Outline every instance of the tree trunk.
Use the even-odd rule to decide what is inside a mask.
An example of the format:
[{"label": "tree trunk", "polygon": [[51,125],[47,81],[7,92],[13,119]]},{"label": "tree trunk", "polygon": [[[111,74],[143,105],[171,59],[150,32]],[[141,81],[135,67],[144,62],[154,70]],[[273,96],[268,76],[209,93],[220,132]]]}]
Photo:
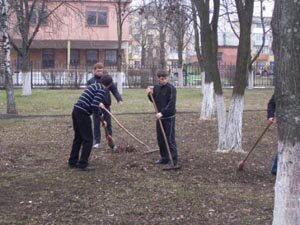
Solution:
[{"label": "tree trunk", "polygon": [[275,90],[276,112],[278,136],[279,140],[278,145],[279,158],[275,188],[275,193],[273,219],[273,225],[294,225],[299,224],[300,218],[300,159],[300,119],[299,115],[300,109],[300,41],[300,6],[299,1],[276,0],[275,3],[272,22],[273,44],[273,50],[276,64],[275,69]]},{"label": "tree trunk", "polygon": [[223,96],[222,94],[217,93],[215,94],[216,106],[217,117],[218,127],[218,138],[219,136],[218,143],[218,147],[217,151],[223,151],[221,150],[225,149],[226,143],[226,109]]},{"label": "tree trunk", "polygon": [[15,101],[14,95],[13,82],[10,64],[10,45],[8,33],[8,13],[7,15],[8,9],[8,4],[7,0],[2,0],[1,3],[0,9],[1,15],[1,30],[3,34],[3,49],[4,57],[3,55],[4,61],[5,85],[7,100],[7,113],[10,114],[17,114],[16,106]]},{"label": "tree trunk", "polygon": [[160,23],[160,32],[159,36],[160,46],[160,64],[162,69],[165,69],[166,68],[165,51],[165,37],[164,24],[162,23]]},{"label": "tree trunk", "polygon": [[21,75],[23,84],[22,93],[24,96],[28,96],[32,94],[31,81],[31,73],[29,69],[29,62],[28,57],[25,57],[25,59],[22,63],[22,65],[20,75]]},{"label": "tree trunk", "polygon": [[244,97],[245,96],[241,95],[234,94],[231,99],[230,107],[227,120],[226,133],[226,147],[225,152],[226,150],[230,151],[231,150],[237,152],[243,152],[242,147],[242,141],[241,143],[242,137],[242,120],[244,105]]},{"label": "tree trunk", "polygon": [[204,86],[203,95],[202,105],[201,109],[200,120],[211,120],[213,115],[214,115],[214,95],[213,82],[205,82]]},{"label": "tree trunk", "polygon": [[244,94],[247,83],[247,76],[248,66],[250,51],[250,38],[252,22],[254,4],[254,0],[248,0],[244,2],[243,1],[235,0],[238,13],[239,20],[240,26],[240,34],[238,50],[236,67],[235,76],[235,82],[229,112],[226,125],[226,147],[225,151],[230,150],[237,152],[243,152],[241,144],[242,142],[242,118],[244,106]]}]

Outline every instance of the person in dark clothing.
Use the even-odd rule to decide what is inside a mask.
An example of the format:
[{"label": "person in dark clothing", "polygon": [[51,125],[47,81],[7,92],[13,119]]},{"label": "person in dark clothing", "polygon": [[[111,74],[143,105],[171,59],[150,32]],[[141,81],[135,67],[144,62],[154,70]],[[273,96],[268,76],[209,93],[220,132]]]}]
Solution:
[{"label": "person in dark clothing", "polygon": [[[117,101],[120,105],[123,105],[123,101],[121,96],[115,84],[113,82],[112,84],[107,90],[106,96],[107,94],[107,100],[104,104],[104,105],[110,112],[111,103],[111,99],[110,92],[112,93]],[[103,71],[103,64],[101,63],[96,63],[94,66],[94,77],[87,81],[87,85],[89,86],[89,85],[102,82],[102,75],[108,73]],[[94,148],[99,148],[100,146],[101,139],[100,122],[97,115],[93,114],[94,142]],[[103,118],[107,123],[107,129],[105,129],[105,136],[107,137],[108,135],[112,136],[112,128],[111,117],[107,112],[103,110]]]},{"label": "person in dark clothing", "polygon": [[[93,143],[93,136],[91,124],[91,120],[90,116],[92,113],[98,116],[98,117],[102,116],[102,112],[100,108],[106,100],[106,88],[109,88],[112,83],[112,78],[108,75],[103,75],[102,80],[102,84],[98,83],[88,86],[79,98],[79,100],[75,103],[72,114],[73,127],[74,131],[74,138],[70,155],[68,162],[69,168],[92,169],[88,165],[88,161],[92,147]],[[81,154],[79,159],[80,150],[82,149]],[[106,126],[106,122],[102,125]]]},{"label": "person in dark clothing", "polygon": [[[168,82],[167,72],[163,70],[157,72],[158,84],[154,86],[153,91],[149,86],[146,90],[149,99],[151,102],[150,93],[153,93],[153,98],[157,107],[158,111],[156,115],[157,119],[161,119],[163,126],[168,142],[173,161],[176,166],[178,160],[177,149],[175,138],[175,126],[176,104],[176,89],[173,85]],[[168,153],[162,132],[158,120],[157,120],[156,127],[158,146],[159,144],[160,154],[161,158],[155,163],[159,164],[168,164],[170,161]]]},{"label": "person in dark clothing", "polygon": [[[272,125],[275,121],[275,117],[276,105],[275,100],[275,96],[274,93],[268,103],[267,112],[268,123],[272,123]],[[278,157],[278,151],[275,156],[272,164],[271,173],[274,175],[276,175],[277,171]]]}]

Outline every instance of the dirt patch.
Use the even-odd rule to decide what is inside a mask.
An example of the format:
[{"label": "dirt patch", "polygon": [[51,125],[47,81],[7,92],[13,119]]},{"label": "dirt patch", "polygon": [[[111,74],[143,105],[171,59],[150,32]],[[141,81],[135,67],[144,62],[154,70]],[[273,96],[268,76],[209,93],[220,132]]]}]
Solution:
[{"label": "dirt patch", "polygon": [[[163,171],[162,167],[153,163],[158,157],[158,153],[144,154],[147,149],[131,138],[114,124],[114,138],[118,148],[113,152],[104,141],[100,150],[93,150],[90,163],[97,167],[95,171],[85,172],[68,168],[66,163],[69,155],[73,134],[70,117],[54,118],[35,118],[0,120],[0,224],[128,224],[132,225],[151,224],[193,224],[197,225],[244,224],[255,225],[270,224],[272,220],[274,176],[270,174],[271,161],[276,149],[277,140],[274,126],[269,130],[247,162],[243,172],[237,172],[237,165],[245,155],[234,153],[216,153],[217,139],[216,121],[199,121],[199,114],[177,114],[176,133],[181,170],[173,171]],[[154,119],[152,115],[136,115],[118,116],[119,120],[130,130],[153,149],[157,148]],[[265,112],[249,112],[244,114],[243,146],[245,151],[249,150],[266,125]]]}]

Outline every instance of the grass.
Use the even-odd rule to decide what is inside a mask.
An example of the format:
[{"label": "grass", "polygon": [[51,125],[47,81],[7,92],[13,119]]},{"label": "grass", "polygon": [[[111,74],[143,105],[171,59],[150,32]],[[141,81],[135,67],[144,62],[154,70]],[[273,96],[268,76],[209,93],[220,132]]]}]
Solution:
[{"label": "grass", "polygon": [[[78,90],[64,89],[55,90],[43,89],[33,89],[31,96],[22,96],[22,89],[15,89],[15,97],[18,113],[21,115],[66,115],[71,113],[73,105],[83,91],[83,89]],[[113,112],[120,113],[145,112],[153,112],[153,108],[151,103],[148,100],[144,89],[124,89],[123,93],[124,105],[123,107],[116,106],[116,102],[113,97]],[[202,99],[201,89],[192,88],[182,89],[177,88],[177,111],[200,111]],[[249,90],[247,89],[245,93],[245,110],[265,110],[268,101],[273,92],[273,89],[255,89]],[[2,114],[6,113],[6,94],[5,90],[0,90],[0,113]],[[225,89],[224,92],[225,103],[228,108],[233,89]]]}]

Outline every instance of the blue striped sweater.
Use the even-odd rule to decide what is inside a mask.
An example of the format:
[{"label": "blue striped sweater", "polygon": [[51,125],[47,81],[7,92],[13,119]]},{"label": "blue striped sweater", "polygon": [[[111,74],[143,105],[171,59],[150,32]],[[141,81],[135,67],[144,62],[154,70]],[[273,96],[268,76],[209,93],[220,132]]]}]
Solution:
[{"label": "blue striped sweater", "polygon": [[99,104],[105,102],[106,100],[106,92],[105,88],[102,84],[98,83],[96,83],[87,87],[79,98],[77,102],[76,104],[75,102],[74,108],[76,108],[89,115],[93,114],[91,113],[101,114],[101,109],[99,108]]}]

